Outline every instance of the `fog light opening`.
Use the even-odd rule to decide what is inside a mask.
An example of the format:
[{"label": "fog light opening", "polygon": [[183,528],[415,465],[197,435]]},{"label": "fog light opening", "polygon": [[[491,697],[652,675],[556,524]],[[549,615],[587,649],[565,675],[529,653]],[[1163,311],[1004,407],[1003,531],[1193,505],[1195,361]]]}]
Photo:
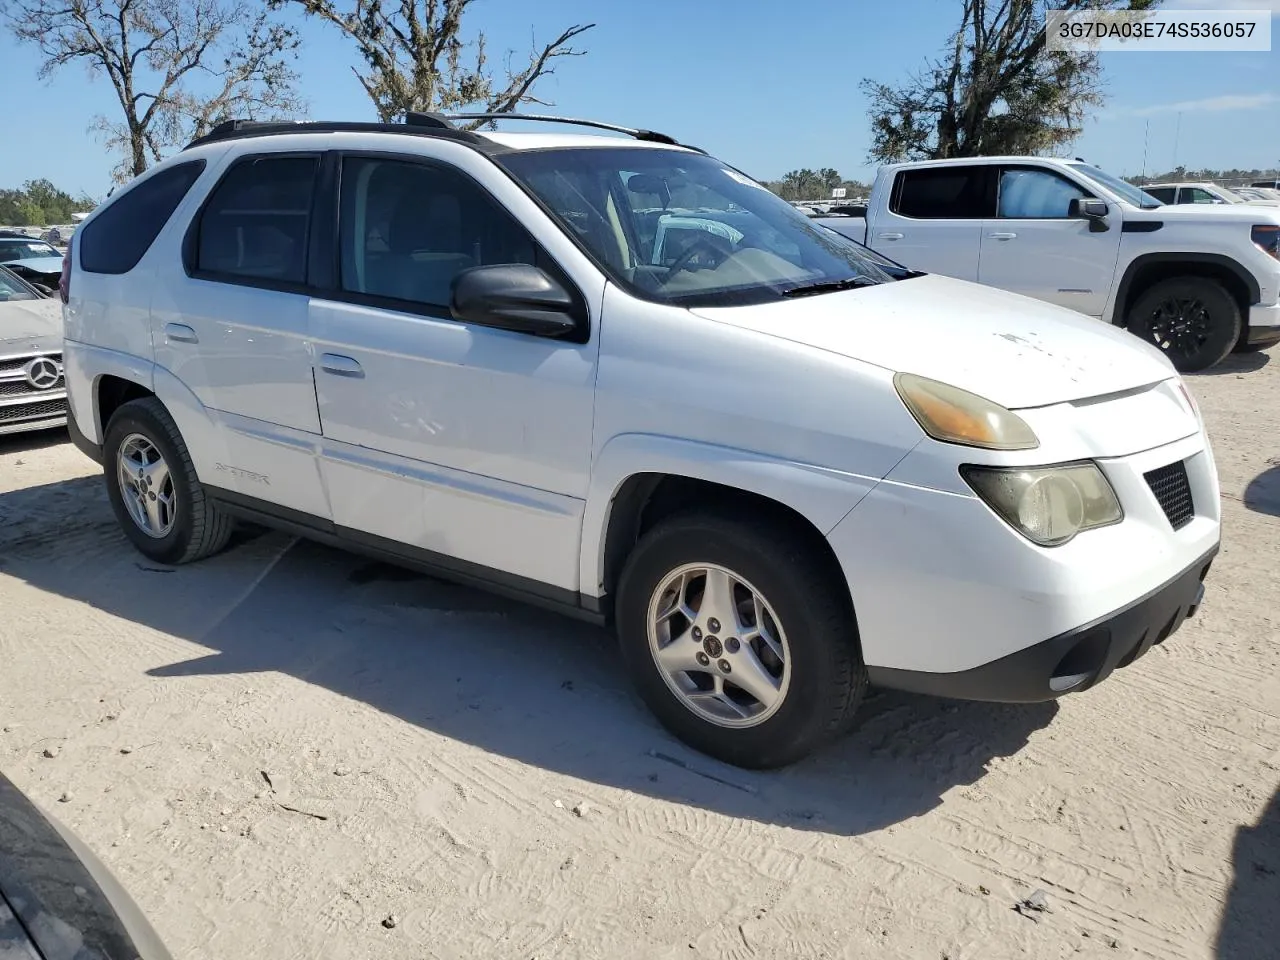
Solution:
[{"label": "fog light opening", "polygon": [[1087,686],[1100,672],[1104,664],[1110,641],[1109,632],[1104,631],[1083,637],[1069,649],[1059,662],[1049,678],[1049,688],[1056,693],[1064,693]]}]

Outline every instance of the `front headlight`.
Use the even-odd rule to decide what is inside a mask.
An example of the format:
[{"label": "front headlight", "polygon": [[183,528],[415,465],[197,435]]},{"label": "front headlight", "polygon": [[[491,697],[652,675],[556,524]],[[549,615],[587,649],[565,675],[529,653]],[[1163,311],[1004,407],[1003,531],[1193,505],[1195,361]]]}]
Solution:
[{"label": "front headlight", "polygon": [[1081,531],[1112,524],[1123,520],[1123,512],[1112,488],[1098,467],[1090,462],[1042,468],[1004,468],[967,465],[961,467],[961,474],[982,500],[1015,529],[1032,541],[1043,546],[1055,546],[1065,544]]},{"label": "front headlight", "polygon": [[894,376],[894,386],[903,402],[927,434],[937,440],[973,447],[997,450],[1024,450],[1038,448],[1038,440],[1029,425],[1014,413],[989,400],[951,385],[908,373],[899,373]]}]

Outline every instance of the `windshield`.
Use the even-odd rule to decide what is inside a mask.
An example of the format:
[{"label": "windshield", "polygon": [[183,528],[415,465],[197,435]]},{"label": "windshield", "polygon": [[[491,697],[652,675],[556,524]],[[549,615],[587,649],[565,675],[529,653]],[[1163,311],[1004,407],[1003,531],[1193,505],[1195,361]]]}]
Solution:
[{"label": "windshield", "polygon": [[0,263],[24,259],[45,258],[60,258],[64,255],[55,247],[41,240],[31,239],[0,238]]},{"label": "windshield", "polygon": [[1157,198],[1124,180],[1107,173],[1091,165],[1079,163],[1070,164],[1073,170],[1105,188],[1127,202],[1143,209],[1153,209],[1163,205]]},{"label": "windshield", "polygon": [[39,298],[36,293],[7,269],[0,267],[0,302],[34,300]]},{"label": "windshield", "polygon": [[558,149],[517,152],[495,158],[545,204],[567,232],[578,240],[613,281],[644,299],[690,307],[768,302],[811,289],[814,294],[855,285],[883,283],[912,274],[872,254],[866,248],[819,225],[756,182],[720,162],[697,153],[649,148],[622,147]]}]

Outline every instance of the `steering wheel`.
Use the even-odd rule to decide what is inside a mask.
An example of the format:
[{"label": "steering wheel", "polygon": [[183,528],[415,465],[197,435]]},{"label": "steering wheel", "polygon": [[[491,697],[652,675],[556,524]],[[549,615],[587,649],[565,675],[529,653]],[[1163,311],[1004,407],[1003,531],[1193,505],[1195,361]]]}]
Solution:
[{"label": "steering wheel", "polygon": [[677,258],[670,266],[664,284],[669,282],[676,276],[687,269],[689,264],[700,249],[708,251],[720,259],[721,263],[731,255],[732,250],[727,250],[711,241],[711,234],[697,237]]}]

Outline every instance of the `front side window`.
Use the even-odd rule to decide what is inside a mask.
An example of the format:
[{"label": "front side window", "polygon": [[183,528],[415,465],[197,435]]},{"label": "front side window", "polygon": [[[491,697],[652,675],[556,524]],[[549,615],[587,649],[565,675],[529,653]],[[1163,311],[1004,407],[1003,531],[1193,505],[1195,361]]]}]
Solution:
[{"label": "front side window", "polygon": [[[7,269],[0,267],[0,302],[7,302],[31,300],[39,299],[38,295],[17,277]],[[3,327],[0,327],[0,336],[4,335]]]},{"label": "front side window", "polygon": [[211,193],[199,221],[195,259],[196,272],[223,278],[272,283],[299,284],[305,281],[311,205],[318,162],[317,156],[264,156],[241,161],[233,167]]},{"label": "front side window", "polygon": [[891,203],[891,211],[902,216],[917,219],[984,219],[994,215],[995,205],[988,186],[995,168],[988,166],[949,166],[943,167],[914,169],[900,172]]},{"label": "front side window", "polygon": [[1228,202],[1224,197],[1218,196],[1203,188],[1198,187],[1182,188],[1181,195],[1181,202],[1193,204],[1220,204]]},{"label": "front side window", "polygon": [[29,259],[61,259],[63,255],[61,251],[45,241],[32,239],[28,240],[9,238],[0,238],[0,263]]},{"label": "front side window", "polygon": [[1070,181],[1046,170],[1025,168],[1019,169],[1002,170],[999,191],[999,216],[1003,218],[1024,219],[1063,219],[1069,216],[1070,203],[1074,199],[1088,198],[1089,194]]},{"label": "front side window", "polygon": [[342,164],[340,225],[341,285],[348,292],[409,302],[447,311],[453,278],[461,271],[475,266],[516,263],[539,264],[537,250],[529,234],[478,185],[456,170],[432,164],[381,158],[347,157]]},{"label": "front side window", "polygon": [[615,283],[644,299],[687,306],[766,302],[790,295],[890,281],[905,273],[873,256],[864,247],[816,223],[752,179],[705,155],[682,150],[627,146],[516,151],[494,159],[544,205],[568,235],[577,240]]}]

